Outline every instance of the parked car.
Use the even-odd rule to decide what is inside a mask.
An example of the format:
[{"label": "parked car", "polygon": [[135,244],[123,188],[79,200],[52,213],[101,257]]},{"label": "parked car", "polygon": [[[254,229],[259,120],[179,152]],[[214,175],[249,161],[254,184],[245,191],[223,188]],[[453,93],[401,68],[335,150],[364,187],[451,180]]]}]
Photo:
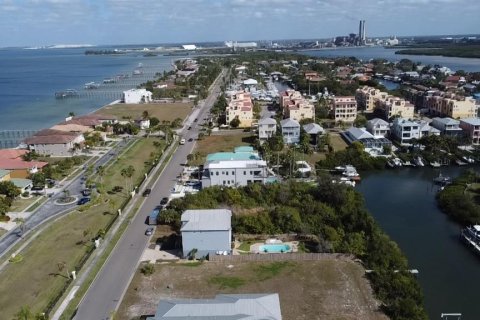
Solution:
[{"label": "parked car", "polygon": [[91,195],[91,190],[89,189],[85,189],[82,191],[82,195],[86,197]]},{"label": "parked car", "polygon": [[164,205],[163,206],[167,204],[169,200],[169,198],[167,197],[163,197],[160,202],[160,205]]},{"label": "parked car", "polygon": [[77,203],[77,205],[83,205],[87,203],[91,200],[89,197],[84,197],[80,199]]},{"label": "parked car", "polygon": [[150,227],[146,229],[145,234],[145,235],[149,236],[153,234],[153,232],[154,228],[152,227]]},{"label": "parked car", "polygon": [[151,194],[151,190],[152,189],[149,188],[145,189],[143,193],[143,197],[147,197]]},{"label": "parked car", "polygon": [[191,130],[192,128],[190,125],[187,129],[187,130]]},{"label": "parked car", "polygon": [[193,141],[193,138],[189,138],[188,141],[191,142]]},{"label": "parked car", "polygon": [[180,141],[180,145],[184,145],[186,141],[183,137]]}]

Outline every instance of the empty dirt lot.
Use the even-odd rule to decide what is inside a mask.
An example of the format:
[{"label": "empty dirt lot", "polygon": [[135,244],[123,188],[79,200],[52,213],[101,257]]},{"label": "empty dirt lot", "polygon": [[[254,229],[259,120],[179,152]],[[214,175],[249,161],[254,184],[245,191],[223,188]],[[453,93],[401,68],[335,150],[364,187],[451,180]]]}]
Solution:
[{"label": "empty dirt lot", "polygon": [[155,265],[155,273],[150,276],[144,276],[138,271],[133,280],[118,311],[118,319],[139,319],[140,315],[154,314],[159,299],[186,298],[211,298],[220,293],[279,293],[283,319],[344,319],[383,320],[388,318],[378,311],[378,302],[373,298],[370,286],[364,275],[364,269],[358,264],[347,258],[314,261],[240,262],[232,264],[220,262],[193,263],[190,266],[172,263]]}]

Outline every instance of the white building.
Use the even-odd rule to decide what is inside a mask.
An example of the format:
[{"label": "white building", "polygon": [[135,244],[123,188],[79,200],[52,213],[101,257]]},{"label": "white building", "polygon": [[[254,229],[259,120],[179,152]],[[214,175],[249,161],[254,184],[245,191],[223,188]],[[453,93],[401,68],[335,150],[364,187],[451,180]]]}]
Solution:
[{"label": "white building", "polygon": [[124,103],[129,104],[150,103],[152,100],[152,93],[149,91],[145,89],[129,89],[131,90],[124,91],[123,94],[123,99],[122,99]]},{"label": "white building", "polygon": [[299,122],[296,121],[292,119],[288,118],[281,121],[282,136],[283,136],[284,143],[289,144],[295,144],[300,142],[300,131],[301,131]]},{"label": "white building", "polygon": [[367,130],[375,137],[385,137],[389,134],[390,130],[390,126],[389,123],[379,118],[375,118],[373,119],[368,121],[366,127]]},{"label": "white building", "polygon": [[432,135],[440,135],[440,131],[437,129],[430,126],[427,122],[421,121],[413,121],[402,118],[396,118],[393,123],[391,128],[391,132],[394,138],[403,145],[409,145],[412,139],[419,139],[425,136]]},{"label": "white building", "polygon": [[260,141],[265,140],[275,135],[277,128],[277,123],[275,119],[271,118],[263,118],[258,121],[258,134]]},{"label": "white building", "polygon": [[192,44],[187,44],[189,45],[182,45],[182,49],[190,51],[198,49],[197,48],[196,46]]},{"label": "white building", "polygon": [[231,251],[231,241],[232,237],[231,218],[232,214],[230,210],[224,209],[198,209],[196,210],[187,210],[182,214],[181,219],[182,225],[180,230],[182,234],[182,238],[183,256],[186,257],[195,252],[195,257],[204,257],[210,254],[215,254],[218,252],[226,252],[229,254]]}]

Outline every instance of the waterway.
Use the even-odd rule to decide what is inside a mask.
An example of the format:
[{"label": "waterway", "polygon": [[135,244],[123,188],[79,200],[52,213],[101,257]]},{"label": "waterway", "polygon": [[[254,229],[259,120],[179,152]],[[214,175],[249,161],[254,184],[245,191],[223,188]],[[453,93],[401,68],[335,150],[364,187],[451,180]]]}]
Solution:
[{"label": "waterway", "polygon": [[396,49],[386,49],[383,47],[375,46],[377,47],[358,47],[336,48],[334,49],[328,48],[317,50],[302,51],[299,53],[317,57],[348,57],[353,56],[361,60],[367,61],[371,59],[382,58],[391,61],[398,61],[402,59],[408,59],[416,62],[420,62],[425,65],[440,65],[445,66],[454,71],[458,70],[462,70],[470,72],[476,72],[480,71],[480,59],[476,58],[461,58],[453,57],[433,56],[411,55],[399,55],[395,54]]},{"label": "waterway", "polygon": [[434,169],[426,168],[409,168],[394,170],[386,170],[379,172],[363,174],[361,183],[357,185],[357,190],[364,195],[367,207],[386,233],[397,243],[408,258],[411,268],[419,270],[418,279],[424,291],[426,308],[430,319],[440,319],[440,313],[462,313],[462,320],[473,320],[480,319],[480,305],[477,301],[480,281],[480,258],[476,255],[459,240],[460,226],[452,221],[437,208],[435,197],[438,187],[431,182],[440,172],[445,176],[455,177],[468,168],[453,167]]}]

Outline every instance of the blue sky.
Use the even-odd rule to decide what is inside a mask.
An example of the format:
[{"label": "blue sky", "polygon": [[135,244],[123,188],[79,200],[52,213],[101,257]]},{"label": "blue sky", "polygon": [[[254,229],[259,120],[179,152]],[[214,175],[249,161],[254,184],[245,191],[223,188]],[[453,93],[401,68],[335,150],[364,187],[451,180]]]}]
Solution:
[{"label": "blue sky", "polygon": [[454,34],[476,33],[480,32],[480,1],[476,0],[149,0],[0,0],[0,47],[11,46],[88,43],[93,44],[130,44],[175,42],[184,43],[207,41],[318,38],[332,37],[358,31],[358,19],[366,19],[367,36]]}]

